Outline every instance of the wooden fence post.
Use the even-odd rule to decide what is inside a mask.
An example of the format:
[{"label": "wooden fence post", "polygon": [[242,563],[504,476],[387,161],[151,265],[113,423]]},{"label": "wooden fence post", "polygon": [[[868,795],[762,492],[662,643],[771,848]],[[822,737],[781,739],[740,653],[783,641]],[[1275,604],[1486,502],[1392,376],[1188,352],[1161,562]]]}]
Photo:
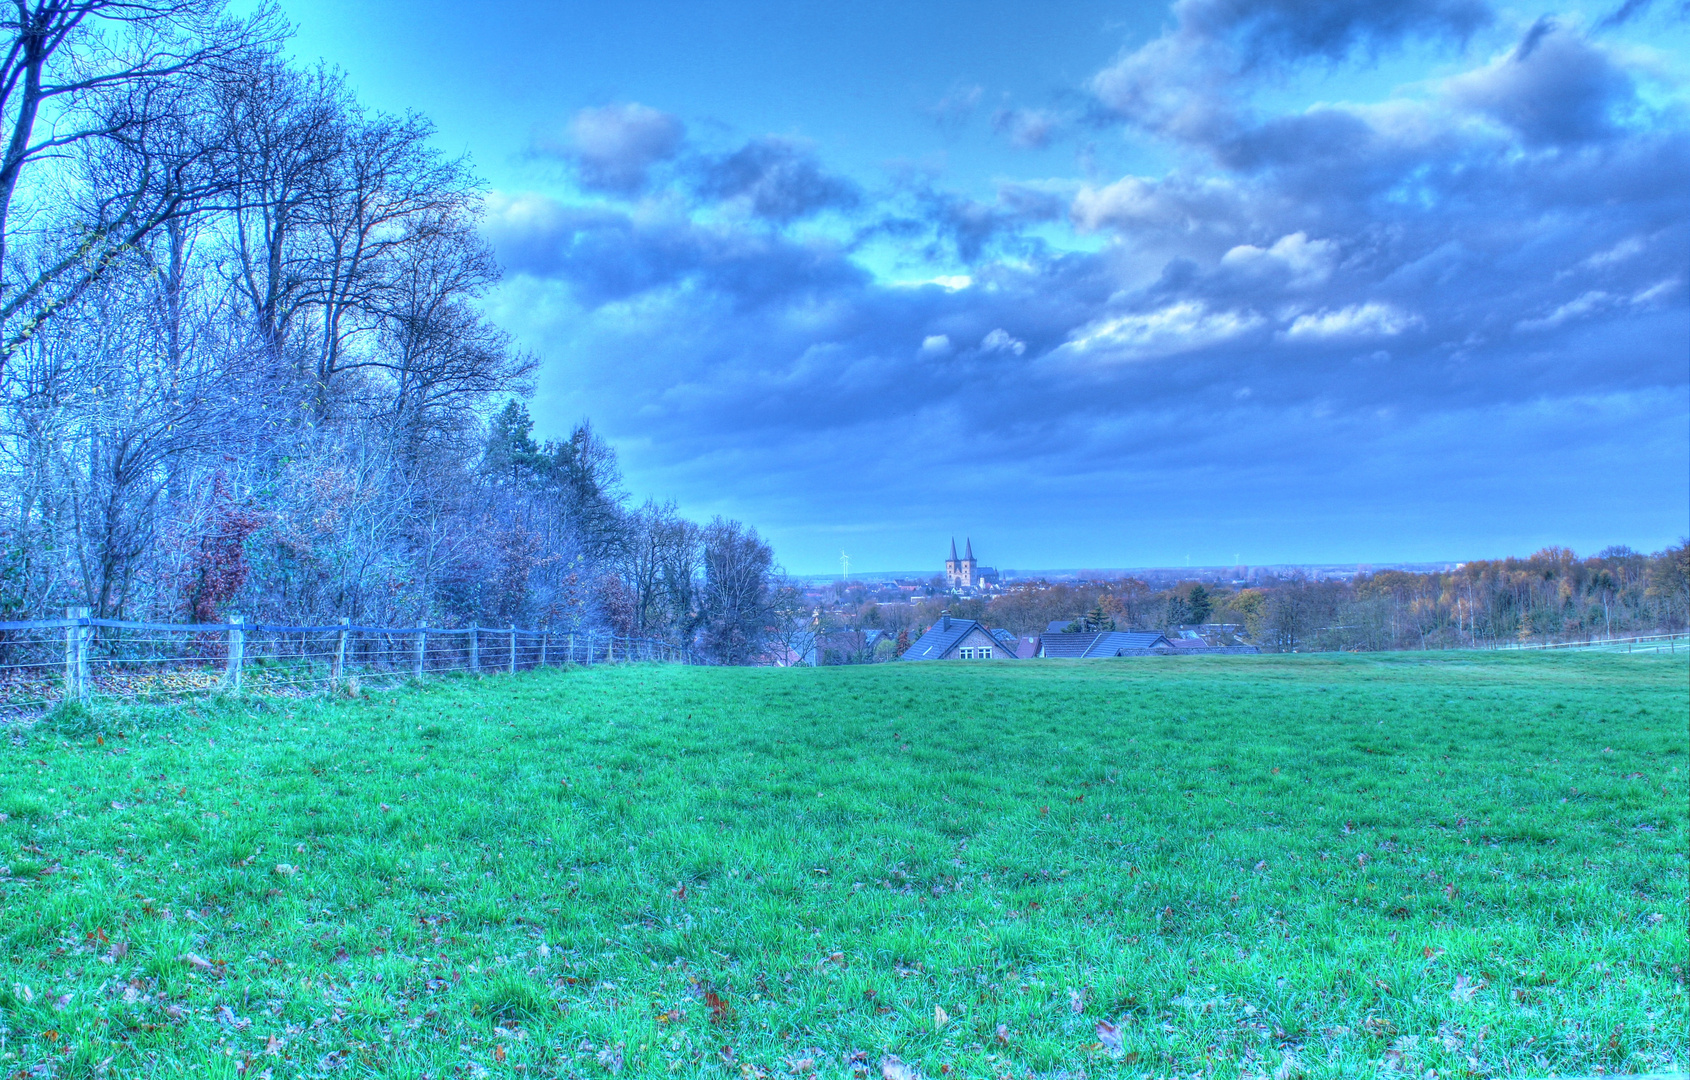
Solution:
[{"label": "wooden fence post", "polygon": [[469,670],[473,672],[479,672],[479,647],[478,636],[479,628],[473,624],[469,629],[470,640],[469,661]]},{"label": "wooden fence post", "polygon": [[575,660],[574,651],[575,653],[575,635],[572,631],[568,636],[568,663],[574,664]]},{"label": "wooden fence post", "polygon": [[87,652],[86,633],[89,629],[80,622],[90,616],[90,608],[85,606],[67,607],[65,615],[67,620],[72,620],[74,624],[66,628],[65,651],[64,700],[86,703],[89,697],[87,681]]},{"label": "wooden fence post", "polygon": [[544,630],[540,633],[542,639],[540,645],[539,667],[544,668],[547,662],[547,657],[549,637],[549,630]]},{"label": "wooden fence post", "polygon": [[427,627],[426,622],[422,622],[415,636],[413,667],[413,677],[419,680],[423,678],[425,666]]},{"label": "wooden fence post", "polygon": [[517,628],[513,623],[509,629],[509,650],[508,673],[514,674],[516,670]]},{"label": "wooden fence post", "polygon": [[331,687],[338,687],[342,682],[350,621],[346,616],[339,620],[341,628],[337,635],[336,649],[332,663],[330,682]]},{"label": "wooden fence post", "polygon": [[590,667],[594,662],[594,642],[595,632],[590,629],[587,634],[586,653],[586,662]]},{"label": "wooden fence post", "polygon": [[244,653],[244,622],[241,614],[231,612],[228,617],[228,650],[225,675],[222,683],[226,688],[238,694],[241,688]]}]

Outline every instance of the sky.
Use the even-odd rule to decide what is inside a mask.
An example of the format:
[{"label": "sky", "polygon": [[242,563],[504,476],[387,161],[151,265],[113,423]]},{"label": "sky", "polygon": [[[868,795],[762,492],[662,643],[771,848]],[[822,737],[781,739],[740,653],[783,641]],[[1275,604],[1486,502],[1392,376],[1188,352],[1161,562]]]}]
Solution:
[{"label": "sky", "polygon": [[1690,0],[1597,0],[1508,6],[1483,0],[1179,0],[1171,5],[1032,0],[651,3],[285,0],[296,57],[336,65],[369,108],[425,113],[444,153],[468,155],[489,189],[484,230],[506,273],[487,310],[542,362],[530,406],[540,436],[559,437],[585,418],[618,449],[628,491],[753,524],[794,571],[938,568],[954,534],[991,566],[1022,568],[1428,561],[1523,555],[1546,546],[1662,548],[1690,530]]}]

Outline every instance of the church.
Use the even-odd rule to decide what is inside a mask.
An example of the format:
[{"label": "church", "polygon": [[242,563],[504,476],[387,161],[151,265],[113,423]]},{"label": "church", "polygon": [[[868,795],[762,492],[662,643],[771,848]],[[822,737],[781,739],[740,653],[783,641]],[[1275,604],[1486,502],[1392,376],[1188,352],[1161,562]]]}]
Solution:
[{"label": "church", "polygon": [[971,539],[966,540],[964,556],[959,560],[953,536],[951,546],[950,557],[946,560],[945,575],[947,587],[955,589],[975,589],[984,587],[987,582],[996,582],[998,574],[993,568],[980,566],[972,551]]}]

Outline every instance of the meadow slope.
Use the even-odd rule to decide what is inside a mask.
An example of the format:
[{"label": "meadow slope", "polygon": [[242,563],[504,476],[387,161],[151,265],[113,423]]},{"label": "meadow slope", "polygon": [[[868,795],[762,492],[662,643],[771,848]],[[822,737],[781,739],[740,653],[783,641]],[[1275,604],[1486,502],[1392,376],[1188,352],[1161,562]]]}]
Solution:
[{"label": "meadow slope", "polygon": [[366,701],[204,702],[48,722],[0,747],[0,1066],[7,1076],[230,1076],[876,1075],[892,1053],[929,1076],[1520,1074],[1651,1071],[1685,1064],[1687,670],[1682,658],[1448,653],[952,664],[785,670],[630,666],[446,682]]}]

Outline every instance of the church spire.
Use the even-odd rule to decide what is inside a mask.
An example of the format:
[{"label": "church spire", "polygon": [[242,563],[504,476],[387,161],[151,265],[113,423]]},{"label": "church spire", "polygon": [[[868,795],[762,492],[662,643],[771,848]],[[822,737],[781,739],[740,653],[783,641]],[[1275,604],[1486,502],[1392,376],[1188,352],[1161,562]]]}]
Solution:
[{"label": "church spire", "polygon": [[[974,561],[974,556],[972,552],[971,539],[968,539],[966,543],[966,550],[964,558],[969,561]],[[954,548],[954,540],[953,542],[953,550]]]},{"label": "church spire", "polygon": [[958,559],[953,536],[951,543],[950,561],[955,563]]}]

